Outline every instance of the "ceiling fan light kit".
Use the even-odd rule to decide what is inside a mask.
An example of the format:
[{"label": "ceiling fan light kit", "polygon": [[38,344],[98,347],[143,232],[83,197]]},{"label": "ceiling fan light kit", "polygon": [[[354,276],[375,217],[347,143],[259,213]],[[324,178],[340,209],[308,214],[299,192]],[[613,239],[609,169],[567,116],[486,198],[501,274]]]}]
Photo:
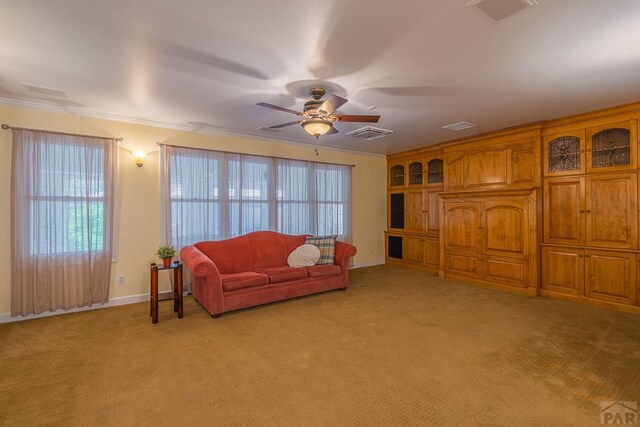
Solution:
[{"label": "ceiling fan light kit", "polygon": [[330,95],[325,101],[320,100],[326,93],[325,89],[317,87],[308,89],[308,93],[313,99],[305,102],[303,112],[299,112],[286,108],[262,102],[255,104],[259,106],[297,115],[300,119],[292,122],[271,126],[264,129],[279,129],[297,124],[301,124],[302,128],[310,135],[314,136],[317,140],[320,136],[338,133],[338,130],[334,126],[334,122],[342,121],[345,122],[366,122],[377,123],[380,117],[379,115],[348,115],[334,114],[336,110],[346,103],[348,100],[334,94]]},{"label": "ceiling fan light kit", "polygon": [[301,124],[304,130],[309,134],[313,136],[317,139],[321,136],[326,134],[333,126],[331,121],[318,118],[319,119],[312,119],[305,121]]}]

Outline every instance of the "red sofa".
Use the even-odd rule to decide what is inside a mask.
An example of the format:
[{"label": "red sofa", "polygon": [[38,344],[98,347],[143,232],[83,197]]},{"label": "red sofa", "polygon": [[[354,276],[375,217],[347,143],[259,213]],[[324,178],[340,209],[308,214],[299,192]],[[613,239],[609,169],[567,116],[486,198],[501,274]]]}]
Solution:
[{"label": "red sofa", "polygon": [[289,235],[268,231],[258,231],[234,238],[220,241],[207,241],[184,247],[180,252],[181,260],[193,274],[192,292],[196,300],[202,304],[215,319],[223,313],[243,308],[336,289],[344,290],[348,285],[348,259],[356,254],[356,248],[352,245],[336,240],[335,253],[335,261],[333,265],[319,265],[302,268],[288,267],[287,259],[290,253],[305,242],[306,235]]}]

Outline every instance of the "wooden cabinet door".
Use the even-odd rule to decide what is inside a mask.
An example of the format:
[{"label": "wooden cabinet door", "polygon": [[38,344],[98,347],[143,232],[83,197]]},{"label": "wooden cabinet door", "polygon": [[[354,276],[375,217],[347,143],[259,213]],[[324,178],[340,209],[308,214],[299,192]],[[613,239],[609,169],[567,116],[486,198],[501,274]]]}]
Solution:
[{"label": "wooden cabinet door", "polygon": [[424,177],[425,179],[425,169],[423,161],[420,159],[415,160],[411,160],[406,162],[407,185],[410,187],[419,187],[425,184]]},{"label": "wooden cabinet door", "polygon": [[635,173],[628,174],[598,175],[586,177],[586,243],[590,246],[637,249],[638,232],[637,190],[637,177]]},{"label": "wooden cabinet door", "polygon": [[585,290],[584,294],[586,298],[632,305],[636,304],[636,254],[629,253],[587,250],[585,257]]},{"label": "wooden cabinet door", "polygon": [[579,296],[583,294],[584,282],[584,250],[567,248],[542,247],[542,290],[557,293],[573,296]]},{"label": "wooden cabinet door", "polygon": [[595,172],[604,172],[635,169],[637,164],[637,124],[636,120],[624,121],[586,129],[586,169],[588,173]]},{"label": "wooden cabinet door", "polygon": [[576,177],[574,178],[552,178],[545,180],[544,187],[544,241],[548,243],[581,245],[585,243],[585,177]]},{"label": "wooden cabinet door", "polygon": [[426,226],[426,197],[428,196],[427,192],[420,190],[409,190],[407,193],[406,207],[407,205],[407,221],[406,228],[408,231],[419,232],[425,232]]},{"label": "wooden cabinet door", "polygon": [[404,261],[411,264],[423,265],[424,255],[424,238],[416,236],[408,236],[407,234],[404,238],[406,251]]},{"label": "wooden cabinet door", "polygon": [[432,268],[436,270],[439,268],[440,258],[440,248],[439,239],[430,238],[426,238],[424,244],[424,266]]},{"label": "wooden cabinet door", "polygon": [[505,149],[488,149],[469,153],[466,157],[466,187],[497,185],[503,185],[507,183],[507,161]]},{"label": "wooden cabinet door", "polygon": [[500,256],[521,257],[526,257],[528,253],[529,232],[529,227],[528,200],[505,200],[487,201],[483,202],[482,247],[484,253]]},{"label": "wooden cabinet door", "polygon": [[548,135],[543,138],[543,154],[544,176],[557,176],[581,174],[585,172],[585,132],[583,128],[579,130],[569,131],[552,135]]},{"label": "wooden cabinet door", "polygon": [[396,164],[392,164],[388,166],[388,188],[400,188],[405,186],[406,180],[405,167],[404,163],[398,163]]},{"label": "wooden cabinet door", "polygon": [[440,198],[437,191],[430,191],[427,193],[425,207],[426,205],[426,230],[427,234],[434,235],[439,235],[440,225]]},{"label": "wooden cabinet door", "polygon": [[445,188],[450,189],[458,189],[464,187],[465,169],[465,157],[463,153],[446,153],[444,160],[445,165],[444,170],[444,180]]},{"label": "wooden cabinet door", "polygon": [[454,202],[444,201],[444,248],[448,250],[467,251],[480,252],[481,248],[480,232],[481,224],[481,212],[482,206],[481,202]]},{"label": "wooden cabinet door", "polygon": [[539,185],[539,158],[536,150],[538,146],[535,139],[520,141],[519,146],[510,147],[507,151],[507,156],[508,160],[507,167],[507,183],[510,185],[531,186],[535,186]]}]

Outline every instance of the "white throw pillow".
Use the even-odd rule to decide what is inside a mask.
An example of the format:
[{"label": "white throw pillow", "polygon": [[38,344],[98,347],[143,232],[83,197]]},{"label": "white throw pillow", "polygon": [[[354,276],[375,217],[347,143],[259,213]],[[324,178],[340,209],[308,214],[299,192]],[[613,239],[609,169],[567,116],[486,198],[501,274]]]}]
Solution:
[{"label": "white throw pillow", "polygon": [[321,254],[319,249],[315,245],[307,244],[303,244],[294,250],[288,257],[287,261],[289,266],[298,268],[307,266],[311,266],[315,265],[320,258]]}]

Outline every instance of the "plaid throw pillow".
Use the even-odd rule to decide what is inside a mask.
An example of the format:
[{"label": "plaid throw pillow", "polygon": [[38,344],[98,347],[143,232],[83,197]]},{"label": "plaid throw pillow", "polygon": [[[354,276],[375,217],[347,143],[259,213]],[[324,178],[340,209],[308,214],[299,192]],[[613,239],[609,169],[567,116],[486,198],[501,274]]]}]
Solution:
[{"label": "plaid throw pillow", "polygon": [[321,236],[307,237],[305,243],[306,244],[310,244],[316,246],[320,251],[320,259],[316,263],[316,265],[321,265],[334,264],[335,250],[335,241],[338,236],[332,235],[334,236]]}]

